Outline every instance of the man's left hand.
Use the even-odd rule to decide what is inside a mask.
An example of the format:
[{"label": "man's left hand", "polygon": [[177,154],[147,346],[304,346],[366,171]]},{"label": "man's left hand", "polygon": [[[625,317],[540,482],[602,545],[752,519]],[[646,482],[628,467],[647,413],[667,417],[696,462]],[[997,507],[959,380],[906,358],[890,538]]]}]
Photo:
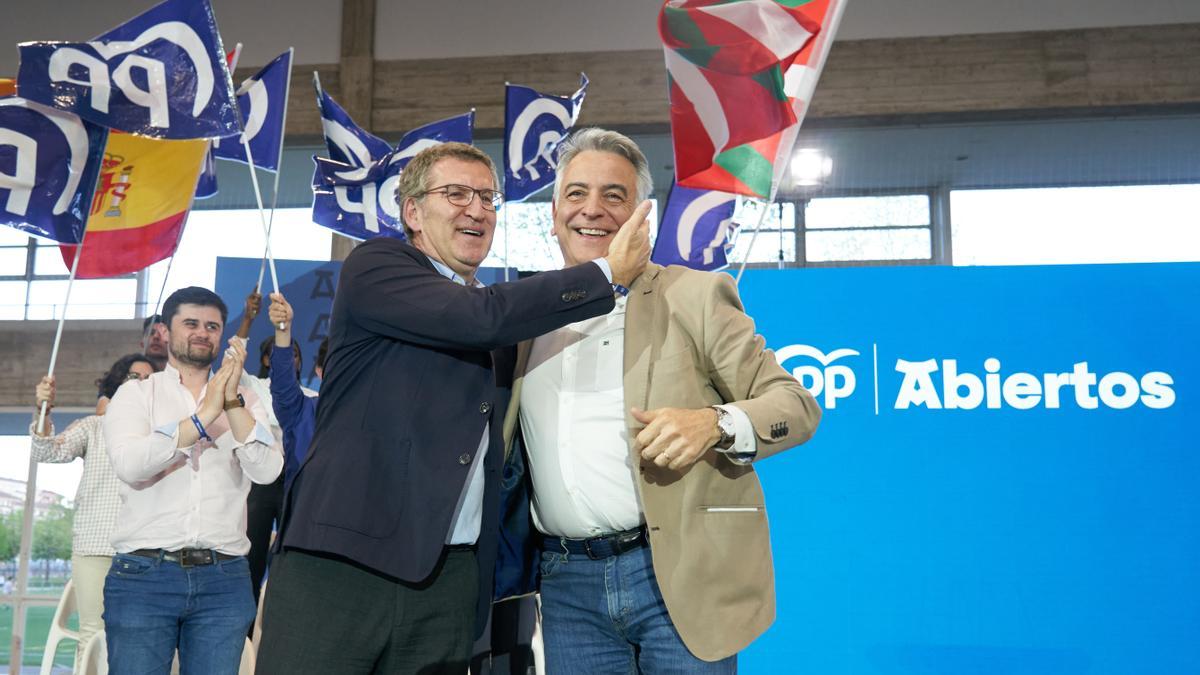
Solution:
[{"label": "man's left hand", "polygon": [[708,450],[713,447],[721,438],[716,411],[711,408],[692,409],[662,408],[646,411],[633,407],[630,412],[636,420],[646,425],[637,435],[635,447],[644,459],[652,461],[658,466],[677,471],[690,467]]}]

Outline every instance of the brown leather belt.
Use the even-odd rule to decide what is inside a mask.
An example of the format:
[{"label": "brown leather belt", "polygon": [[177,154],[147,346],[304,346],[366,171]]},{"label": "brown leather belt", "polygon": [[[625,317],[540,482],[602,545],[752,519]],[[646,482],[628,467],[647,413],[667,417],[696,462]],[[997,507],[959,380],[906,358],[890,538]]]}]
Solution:
[{"label": "brown leather belt", "polygon": [[168,551],[160,549],[139,549],[128,553],[132,555],[157,559],[178,564],[182,567],[189,567],[215,564],[219,562],[226,561],[241,557],[222,553],[211,549],[184,548],[176,551]]}]

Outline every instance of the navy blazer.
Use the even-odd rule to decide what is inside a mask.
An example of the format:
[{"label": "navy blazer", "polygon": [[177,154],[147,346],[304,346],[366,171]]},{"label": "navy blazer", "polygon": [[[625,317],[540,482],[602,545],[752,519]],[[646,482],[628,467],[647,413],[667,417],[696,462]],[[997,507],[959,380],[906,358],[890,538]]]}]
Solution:
[{"label": "navy blazer", "polygon": [[392,238],[377,238],[358,245],[343,263],[330,321],[328,354],[311,449],[287,494],[279,541],[285,547],[332,554],[394,579],[415,582],[427,579],[441,555],[455,508],[486,424],[490,424],[489,447],[485,457],[485,489],[478,552],[480,590],[476,629],[482,631],[491,599],[499,514],[499,475],[503,457],[502,426],[510,396],[516,343],[577,321],[605,314],[615,306],[610,283],[597,265],[583,265],[484,288],[469,288],[442,277],[422,251]]}]

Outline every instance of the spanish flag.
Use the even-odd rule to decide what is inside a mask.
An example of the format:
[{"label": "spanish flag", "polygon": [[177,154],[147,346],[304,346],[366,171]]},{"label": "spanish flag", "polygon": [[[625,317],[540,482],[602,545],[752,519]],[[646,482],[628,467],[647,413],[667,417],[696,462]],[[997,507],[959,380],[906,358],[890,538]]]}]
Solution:
[{"label": "spanish flag", "polygon": [[[133,273],[174,254],[190,208],[197,182],[209,144],[208,140],[159,140],[112,131],[109,136],[101,173],[93,198],[77,274],[77,278],[98,278]],[[60,245],[64,261],[70,269],[78,246]]]}]

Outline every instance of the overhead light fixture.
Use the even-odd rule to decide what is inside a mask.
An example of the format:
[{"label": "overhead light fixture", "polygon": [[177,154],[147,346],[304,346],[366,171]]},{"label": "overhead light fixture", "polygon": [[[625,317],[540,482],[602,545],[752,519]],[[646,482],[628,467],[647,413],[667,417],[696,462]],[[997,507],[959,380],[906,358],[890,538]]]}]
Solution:
[{"label": "overhead light fixture", "polygon": [[833,172],[833,160],[819,149],[813,148],[802,148],[795,151],[790,163],[790,169],[793,184],[799,186],[814,186],[823,184]]}]

